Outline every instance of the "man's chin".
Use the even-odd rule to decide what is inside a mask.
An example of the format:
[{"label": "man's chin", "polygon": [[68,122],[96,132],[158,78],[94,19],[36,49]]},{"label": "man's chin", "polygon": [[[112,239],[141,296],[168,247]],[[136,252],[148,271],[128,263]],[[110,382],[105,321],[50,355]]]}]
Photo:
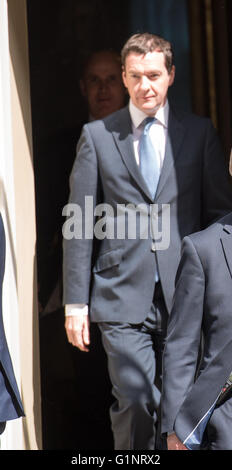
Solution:
[{"label": "man's chin", "polygon": [[157,105],[151,106],[143,106],[142,110],[143,110],[145,114],[150,115],[154,115],[158,110],[160,106],[156,104]]},{"label": "man's chin", "polygon": [[149,114],[153,114],[156,113],[160,106],[160,104],[156,102],[149,100],[145,100],[147,101],[143,101],[140,108],[143,112],[149,115]]},{"label": "man's chin", "polygon": [[112,102],[108,101],[110,100],[107,100],[100,102],[98,105],[99,112],[103,113],[106,112],[110,112],[110,111],[112,107]]}]

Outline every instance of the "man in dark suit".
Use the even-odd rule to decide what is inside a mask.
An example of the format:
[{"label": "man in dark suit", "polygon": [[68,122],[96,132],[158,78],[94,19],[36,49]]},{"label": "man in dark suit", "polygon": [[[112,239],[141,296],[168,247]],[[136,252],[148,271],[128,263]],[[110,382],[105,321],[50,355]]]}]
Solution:
[{"label": "man in dark suit", "polygon": [[15,377],[12,363],[8,348],[4,327],[2,313],[2,288],[5,265],[5,235],[3,223],[1,215],[0,216],[0,434],[5,430],[6,421],[16,419],[24,415],[24,411]]},{"label": "man in dark suit", "polygon": [[[175,296],[168,329],[163,368],[162,431],[170,433],[168,440],[168,446],[170,450],[178,450],[207,448],[213,450],[232,449],[232,396],[230,384],[226,384],[232,370],[232,269],[232,212],[203,231],[185,237],[183,241],[182,255],[177,275]],[[202,336],[203,334],[203,347],[200,363],[198,361]]]},{"label": "man in dark suit", "polygon": [[[181,240],[185,235],[204,228],[207,224],[232,210],[232,193],[218,139],[210,120],[179,112],[172,109],[167,100],[167,93],[174,80],[175,72],[170,43],[154,35],[146,33],[132,36],[122,49],[123,79],[130,96],[129,106],[104,119],[85,125],[77,148],[77,156],[71,175],[70,205],[66,207],[65,213],[69,216],[64,226],[64,303],[66,307],[66,329],[69,341],[84,351],[88,351],[89,341],[89,318],[98,324],[102,334],[102,341],[108,357],[108,365],[115,401],[110,411],[116,449],[153,449],[161,445],[156,439],[159,422],[158,418],[161,386],[161,367],[168,315],[171,308],[175,277],[180,257]],[[121,229],[123,208],[130,208],[136,217],[137,209],[141,208],[142,232],[139,217],[134,218],[134,232]],[[95,225],[89,205],[95,208],[94,213],[97,218],[105,210],[108,216],[99,222],[106,224],[106,234],[100,234],[98,218]],[[165,225],[162,238],[168,238],[170,223],[170,240],[164,248],[155,234],[159,223]],[[145,212],[152,226],[148,234],[144,236],[146,221]],[[84,221],[87,235],[81,236],[82,221]]]}]

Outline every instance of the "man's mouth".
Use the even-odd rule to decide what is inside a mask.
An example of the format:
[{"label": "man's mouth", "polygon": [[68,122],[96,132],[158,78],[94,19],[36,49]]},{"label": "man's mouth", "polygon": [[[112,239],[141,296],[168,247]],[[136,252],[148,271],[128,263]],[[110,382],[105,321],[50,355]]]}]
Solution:
[{"label": "man's mouth", "polygon": [[153,95],[149,96],[147,96],[143,97],[144,102],[145,101],[148,100],[148,101],[155,98],[155,96]]},{"label": "man's mouth", "polygon": [[98,100],[98,102],[102,103],[106,103],[110,101],[110,98],[106,97],[99,97]]}]

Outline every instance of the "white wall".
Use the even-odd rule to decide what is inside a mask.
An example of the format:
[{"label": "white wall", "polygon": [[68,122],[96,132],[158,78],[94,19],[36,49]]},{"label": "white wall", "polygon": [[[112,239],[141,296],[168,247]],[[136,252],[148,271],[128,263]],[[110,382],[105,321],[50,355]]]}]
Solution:
[{"label": "white wall", "polygon": [[[3,219],[6,235],[6,265],[3,286],[3,316],[6,335],[13,363],[15,373],[19,387],[21,390],[20,377],[20,358],[19,335],[19,314],[17,294],[16,250],[15,205],[14,176],[12,138],[11,105],[10,82],[10,65],[9,56],[7,3],[6,0],[0,0],[0,209]],[[19,449],[23,447],[22,428],[22,418],[8,423],[6,430],[1,437],[1,449]]]},{"label": "white wall", "polygon": [[32,143],[30,89],[26,8],[26,0],[0,0],[0,206],[6,233],[6,266],[3,290],[3,309],[6,334],[16,377],[23,401],[26,418],[20,418],[7,423],[6,429],[1,436],[1,448],[7,450],[29,449],[34,450],[41,448],[41,414],[40,391],[39,338],[37,294],[35,200]]}]

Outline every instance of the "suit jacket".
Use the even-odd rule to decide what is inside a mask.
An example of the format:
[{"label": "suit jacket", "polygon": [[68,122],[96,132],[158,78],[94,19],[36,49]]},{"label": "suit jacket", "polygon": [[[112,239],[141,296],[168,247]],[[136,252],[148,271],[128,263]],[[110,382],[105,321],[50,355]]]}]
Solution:
[{"label": "suit jacket", "polygon": [[[208,418],[214,408],[215,402],[232,369],[232,223],[232,212],[230,214],[203,231],[186,237],[183,241],[183,245],[181,261],[178,269],[173,307],[169,320],[167,339],[163,360],[162,433],[174,429],[181,440],[187,447],[194,449],[198,447]],[[204,345],[199,366],[197,364],[201,338],[202,333]]]},{"label": "suit jacket", "polygon": [[161,221],[161,204],[170,204],[170,216],[171,234],[170,245],[168,249],[154,253],[151,249],[152,243],[151,236],[141,240],[139,236],[134,239],[105,238],[96,244],[89,238],[64,240],[64,264],[63,269],[64,303],[90,303],[91,320],[96,321],[123,321],[137,323],[143,321],[150,309],[153,300],[156,259],[167,309],[170,311],[174,289],[175,276],[180,257],[181,240],[185,235],[204,228],[212,221],[229,212],[232,207],[232,196],[228,173],[217,137],[210,120],[185,113],[178,113],[170,109],[168,135],[165,157],[155,198],[153,201],[134,157],[131,120],[128,106],[104,119],[85,125],[78,145],[76,158],[70,179],[71,189],[69,202],[80,205],[84,215],[85,195],[93,196],[93,207],[99,203],[107,203],[114,209],[114,217],[117,222],[117,204],[134,205],[144,204],[148,207],[154,203],[159,205],[159,217]]},{"label": "suit jacket", "polygon": [[3,222],[0,214],[0,422],[2,422],[14,419],[24,415],[23,407],[15,377],[5,334],[2,313],[2,288],[5,264],[5,236]]}]

